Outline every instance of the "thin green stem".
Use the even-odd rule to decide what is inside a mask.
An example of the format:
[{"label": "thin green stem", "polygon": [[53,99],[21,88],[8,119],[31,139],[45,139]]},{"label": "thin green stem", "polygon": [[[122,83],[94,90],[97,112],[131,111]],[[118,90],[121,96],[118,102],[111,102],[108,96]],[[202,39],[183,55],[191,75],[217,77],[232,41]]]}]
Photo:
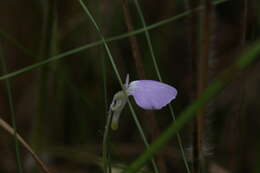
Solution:
[{"label": "thin green stem", "polygon": [[180,114],[179,118],[174,122],[165,131],[142,155],[125,169],[122,173],[132,173],[138,171],[150,158],[164,147],[174,135],[176,135],[179,130],[188,122],[192,120],[196,115],[195,113],[203,106],[213,100],[217,94],[219,94],[224,88],[229,83],[243,70],[250,65],[253,61],[259,57],[260,49],[260,39],[255,44],[239,57],[237,62],[236,62],[220,74],[218,78],[214,81],[212,83],[198,99]]},{"label": "thin green stem", "polygon": [[[143,32],[145,32],[145,36],[147,41],[149,50],[152,58],[153,64],[158,78],[162,83],[162,78],[160,73],[157,61],[155,55],[152,43],[149,32],[147,29]],[[181,137],[179,133],[177,133],[177,141],[179,145],[181,152],[182,157],[184,161],[185,166],[188,173],[190,173],[190,171],[187,159],[186,158],[182,141]],[[139,4],[138,0],[134,0],[137,10],[143,26],[143,28],[147,28],[146,23],[144,18],[143,13]],[[169,106],[170,111],[173,121],[177,120],[176,119],[173,108],[171,104],[169,104],[168,108]]]},{"label": "thin green stem", "polygon": [[[7,91],[9,106],[11,114],[11,116],[12,126],[14,130],[14,134],[15,150],[16,155],[17,167],[19,173],[23,173],[23,170],[21,160],[20,147],[17,138],[17,131],[15,115],[15,110],[13,102],[13,98],[12,94],[11,85],[9,79],[6,79],[5,82],[6,89]],[[7,67],[4,56],[2,47],[0,44],[0,54],[1,64],[4,74],[7,73]]]},{"label": "thin green stem", "polygon": [[138,13],[142,23],[143,27],[145,30],[144,29],[146,39],[148,44],[148,46],[152,59],[155,69],[155,70],[160,81],[162,81],[162,78],[160,73],[159,70],[158,64],[154,53],[152,44],[149,32],[148,31],[146,28],[147,28],[145,20],[140,6],[138,0],[134,0]]},{"label": "thin green stem", "polygon": [[[182,139],[180,134],[178,131],[176,134],[177,141],[179,145],[182,158],[183,158],[184,164],[187,172],[189,173],[191,172],[189,166],[186,156],[185,151],[183,145]],[[168,106],[170,110],[170,112],[174,123],[176,121],[176,117],[174,112],[173,107],[170,103],[169,106]]]},{"label": "thin green stem", "polygon": [[[50,66],[45,66],[39,70],[38,79],[38,94],[39,94],[37,106],[38,111],[37,116],[34,117],[33,128],[31,138],[34,149],[39,152],[42,152],[43,146],[46,146],[50,141],[50,140],[45,133],[45,122],[47,121],[46,116],[49,112],[48,107],[49,106],[48,87],[51,79],[50,76],[52,72]],[[56,29],[55,25],[57,21],[56,8],[56,0],[44,0],[44,5],[42,10],[45,11],[43,17],[44,17],[41,43],[41,47],[38,58],[42,61],[46,60],[49,57],[54,54],[53,52],[55,45],[55,29]]]},{"label": "thin green stem", "polygon": [[[133,59],[135,63],[136,69],[138,76],[139,79],[145,79],[145,72],[144,67],[142,63],[141,55],[138,42],[136,36],[131,36],[130,35],[129,40],[131,46],[132,54]],[[145,122],[145,127],[147,131],[151,141],[155,139],[158,135],[159,131],[156,119],[155,120],[155,115],[153,111],[146,111],[146,117],[142,117],[141,121]],[[121,0],[121,5],[122,3],[124,17],[128,32],[130,32],[134,30],[132,19],[130,14],[129,5],[127,0]],[[166,163],[163,158],[162,155],[158,155],[157,160],[158,167],[160,172],[164,173],[167,172],[166,165]]]},{"label": "thin green stem", "polygon": [[[103,161],[103,169],[105,173],[110,173],[112,172],[111,167],[110,157],[109,146],[109,136],[110,126],[112,117],[112,113],[109,109],[108,116],[107,113],[108,108],[107,89],[107,82],[106,67],[107,65],[106,58],[103,51],[103,47],[101,47],[99,53],[100,51],[100,56],[102,59],[102,70],[103,84],[104,102],[104,114],[106,117],[107,118],[105,128],[104,130],[103,143],[102,157]],[[103,8],[101,8],[99,12],[99,14],[98,18],[101,19],[101,17],[104,12]]]},{"label": "thin green stem", "polygon": [[[109,48],[102,34],[100,29],[95,20],[91,14],[87,7],[82,1],[83,0],[79,0],[80,3],[82,7],[91,20],[95,27],[101,39],[102,40],[109,58],[109,59],[111,63],[115,73],[122,88],[123,90],[124,88],[124,86],[119,74],[119,73],[115,64],[113,57]],[[131,104],[129,100],[127,100],[133,117],[138,129],[141,136],[147,148],[149,148],[149,144],[145,135],[138,119]],[[152,159],[152,164],[156,173],[160,173],[159,172],[158,168],[153,158]]]},{"label": "thin green stem", "polygon": [[103,159],[103,168],[105,173],[109,172],[107,171],[111,169],[108,168],[108,153],[109,155],[108,150],[108,142],[110,127],[112,115],[112,113],[113,112],[109,111],[106,123],[105,128],[103,139],[103,154],[102,152],[103,156],[102,155]]},{"label": "thin green stem", "polygon": [[[5,79],[14,77],[23,73],[28,72],[36,68],[40,67],[44,65],[63,58],[80,52],[93,47],[98,46],[103,44],[103,42],[107,43],[118,40],[124,39],[130,36],[139,34],[144,32],[147,30],[149,30],[157,28],[161,26],[169,23],[183,18],[191,14],[192,12],[200,10],[199,8],[198,8],[193,11],[186,11],[180,14],[163,20],[154,24],[150,25],[145,28],[138,29],[132,32],[125,33],[117,36],[111,37],[107,39],[101,40],[91,43],[81,46],[63,53],[51,57],[47,59],[31,65],[25,67],[21,69],[14,72],[9,73],[5,75],[0,76],[0,80],[4,80]],[[219,4],[227,1],[229,0],[219,0],[214,3],[214,5],[218,5]]]},{"label": "thin green stem", "polygon": [[111,121],[112,115],[111,111],[109,111],[108,116],[107,115],[108,106],[107,95],[107,86],[106,69],[106,61],[105,57],[102,52],[101,54],[102,58],[102,68],[103,84],[104,96],[105,114],[107,117],[107,122],[105,128],[105,130],[103,138],[103,164],[104,172],[105,172],[109,171],[107,172],[111,173],[111,169],[110,156],[109,151],[108,153],[109,132]]}]

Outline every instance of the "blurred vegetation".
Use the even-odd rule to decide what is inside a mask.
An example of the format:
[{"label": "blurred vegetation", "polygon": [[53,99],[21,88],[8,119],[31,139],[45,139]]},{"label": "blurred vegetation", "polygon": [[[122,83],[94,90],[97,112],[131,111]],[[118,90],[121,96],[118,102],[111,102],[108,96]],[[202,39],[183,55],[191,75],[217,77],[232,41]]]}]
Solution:
[{"label": "blurred vegetation", "polygon": [[[70,53],[56,60],[43,64],[17,75],[8,78],[12,97],[12,103],[10,103],[10,95],[6,87],[6,81],[1,78],[7,73],[14,72],[68,51],[100,40],[98,33],[78,1],[64,0],[29,0],[25,1],[2,1],[0,8],[0,52],[5,61],[7,72],[1,66],[0,101],[0,118],[12,125],[12,114],[15,115],[17,131],[39,155],[53,173],[58,172],[88,172],[95,173],[102,172],[102,141],[109,105],[115,93],[121,89],[106,52],[102,44]],[[205,143],[204,154],[207,161],[207,172],[213,173],[236,172],[259,172],[260,155],[259,126],[260,120],[258,116],[260,112],[258,98],[260,94],[260,61],[256,62],[227,87],[210,103],[205,108]],[[164,24],[149,31],[155,55],[163,81],[177,88],[179,93],[173,105],[176,116],[194,100],[196,89],[195,79],[197,74],[194,70],[194,54],[192,47],[201,47],[191,40],[195,30],[192,24],[195,15],[199,14],[200,10],[188,11],[193,9],[189,0],[184,1],[178,0],[156,1],[141,0],[140,4],[147,26],[186,12],[186,15],[170,22]],[[208,64],[209,83],[224,69],[235,62],[236,58],[255,41],[259,39],[260,14],[259,10],[260,4],[257,0],[240,0],[234,1],[230,0],[214,5],[212,9]],[[123,110],[119,130],[110,132],[109,141],[110,154],[113,172],[117,172],[136,159],[146,149],[131,115],[128,107]],[[84,1],[101,28],[101,32],[106,39],[129,32],[121,1],[95,0],[97,1]],[[129,73],[131,81],[141,79],[136,66],[129,36],[123,39],[110,41],[108,45],[122,79]],[[172,123],[172,117],[167,108],[152,112],[153,118],[143,110],[134,104],[134,107],[150,143]],[[172,142],[164,148],[156,158],[161,172],[186,172],[176,138]],[[0,172],[7,173],[19,172],[16,159],[17,150],[12,136],[0,129],[0,151],[2,158],[0,162]],[[135,35],[139,46],[139,51],[146,79],[159,80],[151,56],[144,32]],[[192,161],[192,143],[193,125],[191,121],[180,131],[188,160]],[[27,151],[20,145],[22,172],[37,172],[41,171]],[[127,1],[134,31],[143,27],[133,0]],[[152,166],[148,163],[142,172],[153,172]]]}]

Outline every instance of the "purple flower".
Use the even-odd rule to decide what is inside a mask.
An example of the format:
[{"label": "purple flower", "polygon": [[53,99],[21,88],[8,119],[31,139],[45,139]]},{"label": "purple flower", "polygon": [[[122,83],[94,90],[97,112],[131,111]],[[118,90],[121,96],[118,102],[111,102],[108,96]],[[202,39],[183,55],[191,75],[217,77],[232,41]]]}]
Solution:
[{"label": "purple flower", "polygon": [[114,130],[118,128],[118,119],[119,121],[120,114],[124,107],[127,101],[127,97],[132,94],[137,105],[144,109],[149,110],[156,110],[160,109],[170,103],[175,98],[177,94],[177,90],[173,87],[167,84],[158,81],[150,80],[140,80],[132,81],[129,85],[129,78],[127,74],[127,76],[125,86],[125,93],[124,91],[120,91],[115,94],[112,102],[110,106],[110,110],[113,112],[113,116],[111,126]]},{"label": "purple flower", "polygon": [[138,80],[136,81],[132,81],[127,89],[128,94],[133,96],[137,105],[145,109],[149,110],[160,109],[170,103],[175,98],[177,94],[177,90],[173,87],[167,84],[158,81],[148,80]]}]

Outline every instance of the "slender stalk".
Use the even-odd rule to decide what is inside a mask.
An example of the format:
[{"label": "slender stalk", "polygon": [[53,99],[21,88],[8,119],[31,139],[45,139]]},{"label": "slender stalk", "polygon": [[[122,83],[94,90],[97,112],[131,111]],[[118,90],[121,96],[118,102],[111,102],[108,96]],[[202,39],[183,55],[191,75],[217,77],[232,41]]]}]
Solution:
[{"label": "slender stalk", "polygon": [[[113,42],[111,41],[121,40],[127,38],[132,35],[135,35],[140,34],[148,30],[154,29],[179,19],[181,19],[185,17],[190,15],[193,12],[201,10],[200,8],[197,8],[192,11],[186,11],[178,15],[162,20],[159,22],[148,26],[144,28],[138,29],[132,32],[119,35],[111,37],[107,39],[101,40],[84,45],[67,51],[63,53],[53,56],[45,60],[43,60],[39,62],[25,67],[13,72],[0,76],[0,80],[4,80],[5,79],[14,77],[23,73],[28,72],[34,69],[38,68],[51,62],[59,60],[63,58],[80,52],[93,47],[101,45],[105,42],[106,43]],[[228,0],[219,0],[214,2],[214,5],[218,5],[225,2],[230,1]]]},{"label": "slender stalk", "polygon": [[[143,64],[141,58],[141,54],[138,42],[136,36],[131,36],[130,35],[129,40],[131,46],[133,57],[135,64],[137,72],[139,79],[145,79],[145,73]],[[156,124],[155,113],[152,111],[145,111],[145,116],[142,116],[142,122],[144,122],[145,123],[146,131],[148,131],[149,135],[152,138],[149,140],[154,140],[159,134],[159,129],[157,123]],[[128,32],[132,32],[134,29],[132,22],[132,19],[129,10],[128,0],[121,0],[126,26],[127,24],[127,28]],[[167,172],[165,163],[163,158],[160,154],[157,159],[159,168],[161,173]]]},{"label": "slender stalk", "polygon": [[50,170],[49,172],[47,166],[45,166],[45,165],[37,155],[32,149],[20,135],[8,124],[3,120],[0,117],[0,126],[4,129],[9,133],[15,137],[24,147],[26,149],[30,152],[32,156],[35,160],[36,162],[43,171],[43,172],[48,173],[50,173]]},{"label": "slender stalk", "polygon": [[[106,123],[104,135],[103,140],[103,156],[104,172],[107,172],[108,169],[108,173],[111,173],[111,169],[110,156],[109,151],[108,153],[109,132],[111,121],[112,116],[111,111],[109,111],[107,119],[107,123]],[[106,74],[106,61],[104,55],[103,56],[103,62],[102,66],[103,72],[103,88],[104,92],[105,108],[105,116],[108,109],[107,92],[106,85],[107,87]]]},{"label": "slender stalk", "polygon": [[[91,14],[87,7],[83,2],[82,0],[79,0],[80,4],[86,13],[90,18],[96,29],[101,39],[102,40],[112,66],[120,84],[122,89],[124,89],[124,85],[121,79],[118,71],[114,61],[113,57],[109,48],[103,36],[99,27],[95,21],[95,20]],[[140,134],[144,142],[146,147],[149,148],[150,145],[149,144],[145,135],[138,119],[131,104],[129,100],[127,100],[131,112],[134,120],[136,124]],[[158,169],[156,164],[155,163],[154,159],[152,157],[151,161],[153,165],[155,171],[158,172]]]},{"label": "slender stalk", "polygon": [[[160,81],[162,81],[162,78],[160,74],[158,64],[156,59],[155,56],[153,49],[152,42],[151,43],[150,35],[147,29],[143,32],[145,32],[145,36],[147,40],[148,46],[153,62],[155,69],[155,70]],[[143,27],[146,28],[146,23],[144,17],[142,13],[141,8],[138,2],[138,0],[134,0],[136,6],[138,11],[139,16],[141,20]]]},{"label": "slender stalk", "polygon": [[[111,173],[112,171],[110,159],[109,144],[109,134],[111,123],[112,113],[109,109],[109,111],[107,116],[107,110],[110,108],[108,107],[107,90],[107,78],[106,67],[107,65],[106,58],[103,51],[103,47],[100,47],[100,56],[102,59],[102,71],[103,83],[104,101],[104,114],[106,117],[107,118],[105,127],[104,131],[103,142],[103,150],[102,148],[103,155],[102,153],[103,161],[103,171],[106,173]],[[101,23],[101,16],[104,16],[106,12],[106,8],[107,2],[106,0],[103,0],[102,3],[99,13],[98,19],[99,19]]]},{"label": "slender stalk", "polygon": [[[188,34],[189,38],[188,39],[189,43],[188,48],[190,52],[190,56],[191,62],[190,71],[192,75],[191,93],[190,102],[194,102],[193,101],[196,97],[198,95],[197,90],[198,75],[198,70],[197,70],[199,62],[197,61],[199,56],[199,48],[200,43],[199,39],[200,29],[199,21],[200,17],[199,13],[193,13],[188,19],[188,25],[190,25],[188,30]],[[200,149],[198,141],[200,141],[199,133],[199,126],[198,124],[199,120],[195,120],[194,122],[193,120],[192,143],[192,172],[194,173],[198,173],[197,171],[199,163],[199,157]],[[188,0],[187,5],[187,9],[193,9],[200,5],[200,0]]]},{"label": "slender stalk", "polygon": [[[153,62],[153,64],[155,68],[158,79],[162,82],[162,79],[157,62],[153,48],[152,43],[149,32],[148,30],[145,30],[145,35],[148,45],[149,49]],[[184,163],[186,169],[188,173],[190,173],[190,171],[187,159],[186,158],[182,141],[181,137],[179,133],[177,133],[177,141],[180,148],[181,153]],[[142,23],[143,27],[146,28],[146,23],[140,6],[138,0],[136,0],[134,1],[137,8],[138,13]],[[169,107],[170,111],[173,121],[177,120],[176,119],[174,112],[173,107],[170,103],[168,107]]]},{"label": "slender stalk", "polygon": [[[189,67],[189,71],[191,83],[188,87],[188,90],[190,93],[189,101],[191,104],[196,97],[196,89],[197,73],[196,60],[198,48],[197,44],[198,36],[197,32],[198,28],[198,13],[193,13],[187,17],[186,20],[187,43],[188,49]],[[197,133],[197,121],[193,122],[192,137],[192,159],[191,157],[192,165],[192,172],[195,172],[195,166],[197,162],[195,159],[198,154],[196,145],[197,145],[196,139]],[[185,0],[185,7],[187,11],[191,11],[196,7],[198,6],[198,0]]]},{"label": "slender stalk", "polygon": [[[15,151],[16,155],[17,167],[19,173],[22,173],[23,171],[21,160],[21,157],[19,143],[18,143],[16,135],[17,135],[16,121],[15,110],[13,102],[13,99],[11,87],[9,79],[6,79],[5,82],[6,89],[7,91],[9,106],[11,114],[12,128],[13,126],[14,131],[14,135]],[[1,64],[4,74],[8,73],[7,72],[7,67],[3,53],[2,47],[0,44],[0,58]]]},{"label": "slender stalk", "polygon": [[[210,45],[211,27],[211,23],[212,7],[211,0],[203,0],[202,4],[204,7],[204,11],[202,11],[200,22],[200,36],[199,45],[201,45],[199,53],[197,64],[197,97],[201,95],[205,90],[207,88],[208,82],[208,75],[209,71],[208,62],[210,50]],[[205,161],[204,157],[205,139],[205,129],[207,128],[205,125],[205,119],[206,105],[205,105],[198,110],[195,123],[195,133],[196,131],[194,138],[194,170],[195,173],[205,172]]]},{"label": "slender stalk", "polygon": [[[141,79],[145,79],[145,73],[143,64],[141,59],[141,55],[139,45],[136,36],[132,35],[134,36],[129,36],[129,41],[131,46],[133,57],[135,64],[138,76]],[[121,0],[122,5],[123,9],[124,17],[128,32],[133,32],[134,30],[133,24],[132,23],[132,19],[129,10],[128,0]]]},{"label": "slender stalk", "polygon": [[110,127],[112,115],[111,109],[108,114],[107,120],[106,122],[104,134],[103,139],[103,151],[102,149],[103,153],[102,155],[103,159],[103,168],[105,173],[110,172],[111,172],[111,170],[108,165],[108,153],[109,155],[108,150],[108,142]]},{"label": "slender stalk", "polygon": [[171,124],[157,140],[153,143],[151,145],[144,153],[124,170],[123,173],[133,173],[138,171],[151,157],[162,149],[172,138],[184,125],[192,120],[196,115],[195,113],[202,107],[206,104],[213,100],[220,92],[246,68],[253,63],[253,61],[257,59],[260,52],[260,40],[257,41],[239,57],[237,61],[228,68],[221,73],[211,84],[199,98],[198,98],[182,112],[176,121]]},{"label": "slender stalk", "polygon": [[[48,113],[48,107],[49,103],[48,98],[49,100],[48,94],[49,88],[48,90],[50,79],[50,72],[51,74],[50,66],[44,66],[43,68],[39,70],[38,83],[39,83],[38,90],[39,95],[38,102],[38,113],[36,117],[34,119],[32,134],[32,142],[33,148],[40,152],[42,151],[43,146],[47,144],[49,142],[47,136],[45,132],[45,122],[47,122],[46,116]],[[40,56],[37,56],[43,61],[49,57],[53,54],[53,49],[52,49],[54,45],[53,43],[54,39],[54,31],[56,19],[56,0],[49,0],[45,1],[45,8],[42,10],[46,12],[44,16],[43,29],[42,37],[43,39],[40,52]]]}]

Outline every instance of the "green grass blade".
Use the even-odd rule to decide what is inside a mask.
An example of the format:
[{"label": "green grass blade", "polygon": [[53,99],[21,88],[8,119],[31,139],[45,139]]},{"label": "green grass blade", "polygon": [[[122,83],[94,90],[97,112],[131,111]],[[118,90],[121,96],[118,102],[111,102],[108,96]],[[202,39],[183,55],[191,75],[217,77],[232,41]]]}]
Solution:
[{"label": "green grass blade", "polygon": [[108,142],[111,121],[112,116],[112,112],[110,111],[109,110],[108,116],[106,122],[104,134],[103,139],[103,148],[102,150],[103,154],[102,152],[103,166],[104,172],[111,172],[110,169],[111,171],[111,166],[109,162],[108,161],[109,154],[108,151],[108,144],[109,140]]},{"label": "green grass blade", "polygon": [[214,81],[212,83],[200,97],[192,104],[180,114],[179,118],[174,122],[170,126],[150,147],[148,150],[147,150],[136,160],[126,169],[125,169],[123,173],[132,173],[137,171],[155,154],[163,147],[167,144],[172,137],[177,134],[177,133],[185,124],[193,119],[197,110],[215,98],[216,95],[220,93],[229,82],[237,76],[239,72],[240,72],[250,65],[258,56],[260,52],[260,41],[257,41],[255,44],[239,57],[237,62],[232,65],[220,74],[220,76]]},{"label": "green grass blade", "polygon": [[[49,58],[45,60],[39,62],[25,67],[19,70],[0,76],[0,80],[4,80],[5,79],[14,77],[23,73],[28,72],[36,68],[40,67],[44,65],[61,59],[70,55],[72,55],[80,52],[93,47],[98,46],[103,44],[103,42],[109,43],[110,42],[127,38],[132,35],[136,35],[144,32],[147,30],[149,30],[157,28],[161,26],[169,23],[183,18],[191,14],[193,12],[191,11],[186,11],[180,14],[163,20],[154,24],[150,25],[145,28],[138,29],[132,32],[122,34],[117,36],[111,37],[107,39],[101,40],[84,45],[79,47],[60,54]],[[229,0],[220,0],[222,1],[217,1],[213,4],[217,5],[225,2]],[[195,9],[198,10],[200,9]]]},{"label": "green grass blade", "polygon": [[[162,78],[160,73],[157,61],[155,55],[150,36],[149,31],[146,29],[145,31],[145,35],[148,45],[149,50],[152,58],[153,64],[158,78],[162,83]],[[181,137],[179,133],[177,133],[177,141],[179,145],[182,157],[183,158],[185,167],[188,173],[190,173],[190,170],[187,159],[186,158],[184,149],[183,144]],[[144,29],[145,28],[147,28],[146,23],[144,18],[143,13],[139,4],[138,0],[134,0],[135,4],[137,8],[138,13],[142,23]],[[173,121],[177,120],[176,119],[174,112],[173,107],[170,103],[169,106],[170,111]]]},{"label": "green grass blade", "polygon": [[[108,150],[109,142],[109,132],[111,121],[112,115],[110,110],[107,119],[107,123],[106,123],[104,135],[103,140],[103,163],[105,163],[104,166],[104,170],[108,170],[108,173],[110,173],[112,172],[111,169],[110,154]],[[105,57],[103,53],[101,53],[102,59],[102,71],[103,81],[104,99],[104,106],[105,104],[104,110],[106,116],[107,114],[108,107],[107,86],[106,67],[106,61]],[[108,168],[106,168],[106,165],[108,165]]]},{"label": "green grass blade", "polygon": [[134,0],[134,2],[136,6],[138,13],[139,16],[141,20],[141,22],[145,31],[144,30],[145,35],[148,45],[149,51],[151,55],[152,59],[155,69],[157,75],[159,80],[162,81],[162,79],[161,74],[160,74],[158,65],[154,52],[151,40],[150,35],[147,29],[145,28],[147,28],[146,23],[144,18],[143,13],[139,4],[138,0]]},{"label": "green grass blade", "polygon": [[[124,86],[119,74],[119,73],[115,64],[113,57],[107,44],[100,30],[100,29],[95,20],[86,6],[82,1],[83,0],[79,0],[80,3],[84,10],[91,20],[95,27],[98,32],[99,35],[101,39],[102,40],[109,58],[109,59],[111,63],[115,73],[122,88],[123,90],[124,88]],[[131,104],[128,99],[128,104],[130,108],[132,115],[136,124],[140,134],[144,142],[146,147],[149,148],[149,144],[145,135],[138,119]],[[151,157],[152,164],[156,173],[159,173],[159,171],[154,159],[152,158]]]},{"label": "green grass blade", "polygon": [[[17,131],[15,115],[15,110],[13,102],[13,98],[12,94],[11,85],[9,79],[6,79],[5,82],[6,89],[7,91],[8,99],[11,115],[12,126],[14,130],[14,134],[15,150],[16,155],[17,167],[19,173],[23,173],[23,171],[21,159],[20,147],[19,143],[17,139]],[[3,51],[1,45],[0,46],[0,53],[1,65],[4,73],[7,73],[7,67],[4,56]]]}]

